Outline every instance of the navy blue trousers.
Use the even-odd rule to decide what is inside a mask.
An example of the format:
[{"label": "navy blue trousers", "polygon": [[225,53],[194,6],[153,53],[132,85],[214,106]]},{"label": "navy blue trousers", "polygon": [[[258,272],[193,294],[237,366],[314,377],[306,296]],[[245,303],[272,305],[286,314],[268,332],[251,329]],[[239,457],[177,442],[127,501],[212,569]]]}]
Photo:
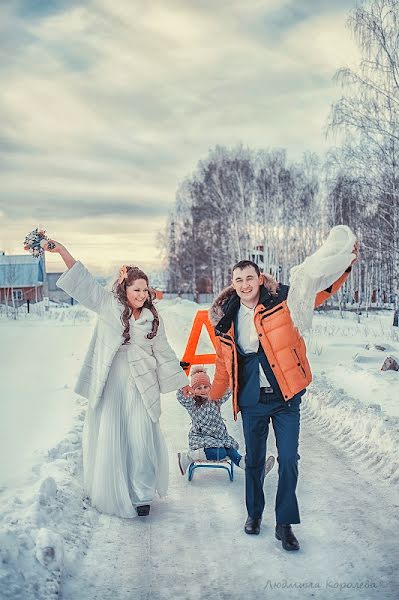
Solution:
[{"label": "navy blue trousers", "polygon": [[231,448],[223,447],[213,447],[209,448],[204,448],[205,454],[208,460],[216,460],[214,461],[222,460],[228,457],[238,466],[242,457],[236,449],[232,447]]},{"label": "navy blue trousers", "polygon": [[270,420],[274,429],[278,454],[278,486],[275,504],[276,523],[296,524],[300,522],[300,518],[296,493],[296,489],[298,477],[298,461],[300,457],[298,451],[300,424],[300,412],[301,394],[286,402],[272,394],[261,392],[258,404],[251,406],[241,407],[243,429],[246,446],[246,468],[245,472],[246,486],[246,503],[248,515],[254,518],[261,518],[265,504],[263,487],[266,446]]}]

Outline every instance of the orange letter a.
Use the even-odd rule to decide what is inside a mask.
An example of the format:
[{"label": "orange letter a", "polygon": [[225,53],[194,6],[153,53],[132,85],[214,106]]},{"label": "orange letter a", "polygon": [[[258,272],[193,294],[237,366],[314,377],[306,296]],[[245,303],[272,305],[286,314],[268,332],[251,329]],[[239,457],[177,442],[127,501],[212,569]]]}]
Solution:
[{"label": "orange letter a", "polygon": [[203,326],[204,324],[215,349],[216,347],[216,339],[214,331],[208,317],[208,310],[198,310],[195,316],[192,327],[181,364],[187,375],[189,375],[191,366],[198,364],[215,364],[216,354],[196,354],[196,350],[198,345]]}]

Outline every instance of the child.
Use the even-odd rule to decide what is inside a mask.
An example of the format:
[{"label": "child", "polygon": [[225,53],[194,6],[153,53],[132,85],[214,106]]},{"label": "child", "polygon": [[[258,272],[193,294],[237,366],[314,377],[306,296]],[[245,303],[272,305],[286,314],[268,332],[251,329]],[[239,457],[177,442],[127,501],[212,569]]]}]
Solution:
[{"label": "child", "polygon": [[[221,399],[214,401],[209,399],[211,384],[210,379],[204,367],[196,366],[192,368],[191,386],[194,396],[189,397],[185,394],[185,390],[178,390],[177,398],[181,405],[185,407],[193,421],[189,434],[189,449],[188,453],[178,452],[178,463],[182,476],[186,473],[187,468],[193,461],[206,460],[216,461],[230,458],[236,466],[245,469],[245,457],[238,452],[239,444],[228,433],[220,412],[220,407],[230,396],[229,390]],[[265,469],[265,475],[270,471],[274,464],[274,457],[270,456],[266,462]]]},{"label": "child", "polygon": [[43,248],[47,251],[59,253],[67,268],[56,284],[84,306],[97,313],[98,319],[79,378],[75,391],[89,400],[83,434],[84,489],[91,499],[92,505],[102,512],[120,517],[148,516],[156,492],[164,496],[168,483],[168,458],[166,444],[159,425],[159,417],[161,412],[160,395],[182,387],[186,394],[190,392],[187,379],[174,352],[168,343],[163,323],[153,303],[153,297],[146,274],[137,267],[124,265],[120,268],[119,277],[110,292],[101,286],[80,261],[76,261],[64,246],[53,239]]}]

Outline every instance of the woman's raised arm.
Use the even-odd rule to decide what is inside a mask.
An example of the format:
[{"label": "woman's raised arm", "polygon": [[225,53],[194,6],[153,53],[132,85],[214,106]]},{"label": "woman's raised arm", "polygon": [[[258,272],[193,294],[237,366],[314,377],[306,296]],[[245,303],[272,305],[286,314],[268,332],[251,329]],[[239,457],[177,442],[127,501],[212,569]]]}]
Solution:
[{"label": "woman's raised arm", "polygon": [[43,247],[46,251],[59,254],[68,268],[56,282],[57,287],[63,290],[85,307],[95,312],[109,315],[114,318],[113,312],[109,310],[111,308],[112,292],[108,291],[97,281],[80,261],[76,261],[65,246],[54,240],[48,240],[47,244]]},{"label": "woman's raised arm", "polygon": [[[72,267],[76,262],[74,258],[64,246],[58,242],[54,240],[48,240],[47,244],[44,247],[45,250],[52,253],[57,253],[60,255],[68,269]],[[51,241],[50,247],[48,246]]]}]

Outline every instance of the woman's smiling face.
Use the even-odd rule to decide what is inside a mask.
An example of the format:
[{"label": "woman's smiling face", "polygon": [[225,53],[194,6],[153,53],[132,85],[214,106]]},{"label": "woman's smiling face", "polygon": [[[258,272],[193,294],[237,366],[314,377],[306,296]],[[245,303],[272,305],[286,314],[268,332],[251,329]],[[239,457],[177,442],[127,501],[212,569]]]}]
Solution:
[{"label": "woman's smiling face", "polygon": [[128,302],[132,309],[141,309],[148,297],[148,286],[147,282],[143,279],[137,279],[130,284],[126,286],[126,293]]}]

